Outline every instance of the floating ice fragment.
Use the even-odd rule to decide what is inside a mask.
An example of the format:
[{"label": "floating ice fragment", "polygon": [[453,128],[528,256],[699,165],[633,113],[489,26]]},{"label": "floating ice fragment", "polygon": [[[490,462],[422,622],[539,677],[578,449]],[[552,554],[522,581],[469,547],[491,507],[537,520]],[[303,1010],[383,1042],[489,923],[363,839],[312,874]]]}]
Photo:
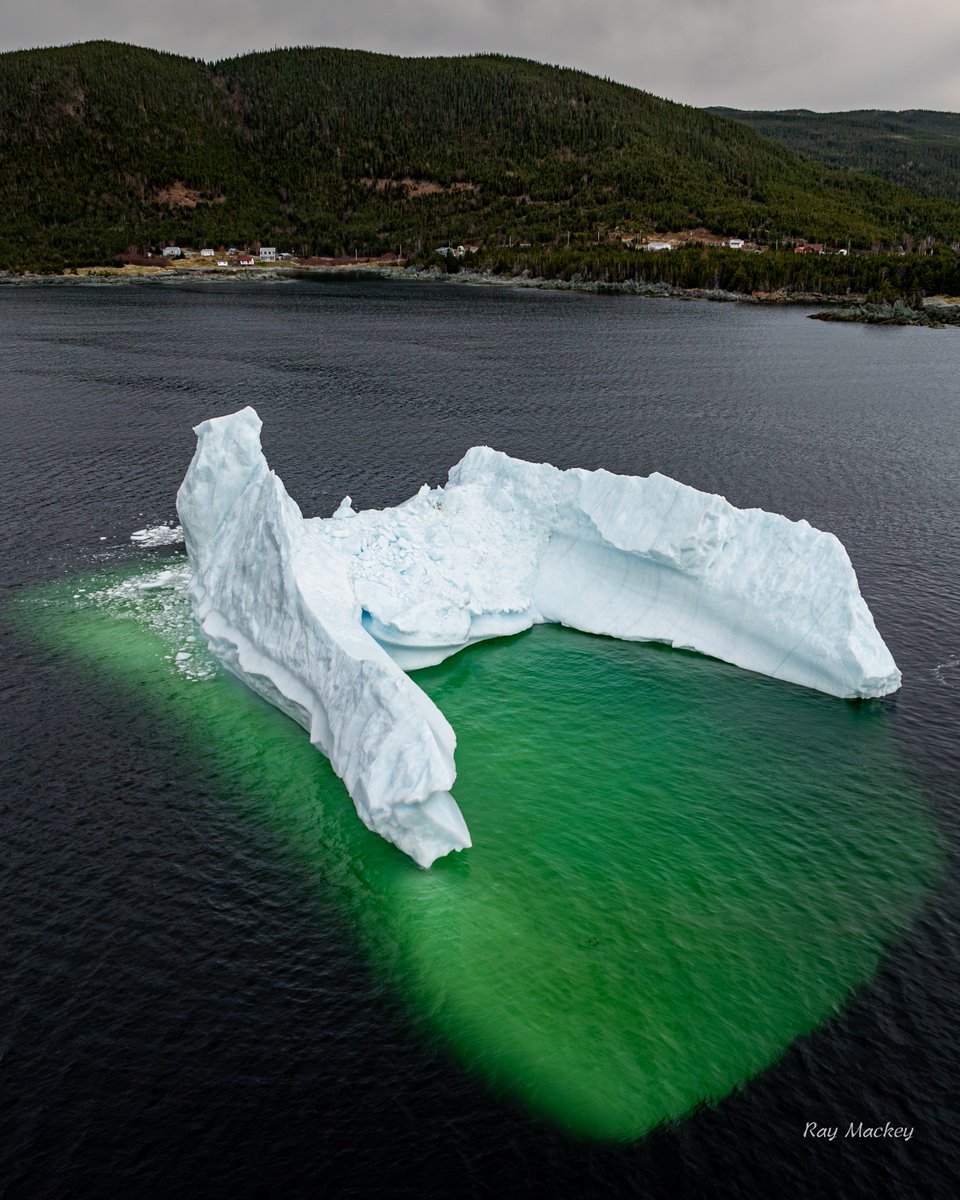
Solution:
[{"label": "floating ice fragment", "polygon": [[148,527],[132,532],[130,536],[130,540],[142,546],[150,548],[183,543],[183,531],[180,525],[161,524],[156,526]]}]

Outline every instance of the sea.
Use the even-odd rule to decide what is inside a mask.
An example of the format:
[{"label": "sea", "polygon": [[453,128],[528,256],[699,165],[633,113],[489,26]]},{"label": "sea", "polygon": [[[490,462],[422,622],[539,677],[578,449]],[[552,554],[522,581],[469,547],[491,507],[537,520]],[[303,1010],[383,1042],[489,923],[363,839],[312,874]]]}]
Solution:
[{"label": "sea", "polygon": [[[15,1198],[504,1197],[933,1198],[960,1196],[960,893],[956,872],[960,830],[960,338],[955,331],[817,323],[806,309],[495,286],[350,279],[0,286],[0,635],[2,639],[0,762],[0,1196]],[[471,445],[487,445],[532,461],[634,474],[658,471],[744,507],[775,511],[838,535],[903,676],[902,690],[878,702],[842,701],[668,647],[619,642],[549,627],[477,646],[415,676],[458,733],[456,795],[475,845],[424,872],[361,825],[341,784],[299,728],[220,670],[193,624],[174,499],[195,447],[194,425],[247,405],[260,413],[266,457],[306,516],[396,504],[445,476]]]}]

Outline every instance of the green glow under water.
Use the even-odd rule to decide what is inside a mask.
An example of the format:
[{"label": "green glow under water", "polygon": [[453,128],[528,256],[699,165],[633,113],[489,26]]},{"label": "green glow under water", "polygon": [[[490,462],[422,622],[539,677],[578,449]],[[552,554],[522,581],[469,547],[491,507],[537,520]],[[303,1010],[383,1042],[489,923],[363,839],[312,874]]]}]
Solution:
[{"label": "green glow under water", "polygon": [[168,723],[185,749],[213,746],[229,788],[242,789],[253,812],[344,902],[378,969],[386,973],[409,1007],[470,1069],[540,1114],[581,1136],[627,1140],[728,1092],[777,1059],[792,1039],[821,1025],[876,968],[882,952],[913,917],[940,865],[940,847],[925,802],[898,762],[882,704],[852,704],[749,674],[702,657],[543,627],[506,641],[480,645],[416,676],[457,730],[457,796],[475,846],[424,871],[362,827],[340,782],[298,727],[211,666],[190,632],[182,591],[138,586],[158,572],[154,564],[37,590],[18,606],[31,630],[129,685],[125,699]]}]

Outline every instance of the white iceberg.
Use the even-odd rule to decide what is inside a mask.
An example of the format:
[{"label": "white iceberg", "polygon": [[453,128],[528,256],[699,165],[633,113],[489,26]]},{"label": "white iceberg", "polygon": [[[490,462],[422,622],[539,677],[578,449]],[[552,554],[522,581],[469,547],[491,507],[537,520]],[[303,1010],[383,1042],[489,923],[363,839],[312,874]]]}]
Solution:
[{"label": "white iceberg", "polygon": [[439,488],[426,487],[397,508],[356,513],[347,497],[330,519],[305,519],[263,457],[258,414],[247,409],[197,426],[198,447],[176,500],[190,561],[195,612],[211,648],[225,666],[304,726],[343,780],[364,823],[426,867],[442,854],[471,845],[467,827],[453,797],[455,736],[444,716],[403,670],[436,663],[475,641],[519,632],[537,623],[556,622],[587,632],[696,650],[756,672],[842,697],[877,697],[898,689],[901,677],[862,597],[848,556],[836,536],[761,510],[743,510],[663,476],[634,477],[526,463],[485,447],[471,449]]}]

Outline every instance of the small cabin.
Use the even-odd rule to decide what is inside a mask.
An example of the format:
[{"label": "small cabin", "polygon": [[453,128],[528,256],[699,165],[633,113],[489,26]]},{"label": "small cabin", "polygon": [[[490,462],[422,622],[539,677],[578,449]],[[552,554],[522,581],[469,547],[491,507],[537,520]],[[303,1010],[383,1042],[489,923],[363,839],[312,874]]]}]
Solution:
[{"label": "small cabin", "polygon": [[277,251],[275,247],[261,247],[259,251],[259,257],[261,262],[275,262],[277,259]]},{"label": "small cabin", "polygon": [[240,266],[253,266],[256,260],[251,256],[241,256],[238,261]]},{"label": "small cabin", "polygon": [[745,245],[744,239],[733,238],[728,241],[728,247],[732,249],[743,249]]},{"label": "small cabin", "polygon": [[646,244],[643,248],[646,251],[658,252],[659,251],[671,251],[673,248],[672,244],[667,242],[651,242]]},{"label": "small cabin", "polygon": [[164,247],[162,253],[164,258],[178,258],[182,256],[182,251],[180,247],[176,246],[167,246],[169,247]]},{"label": "small cabin", "polygon": [[200,256],[204,258],[213,258],[216,252],[211,248],[202,248],[200,251]]}]

